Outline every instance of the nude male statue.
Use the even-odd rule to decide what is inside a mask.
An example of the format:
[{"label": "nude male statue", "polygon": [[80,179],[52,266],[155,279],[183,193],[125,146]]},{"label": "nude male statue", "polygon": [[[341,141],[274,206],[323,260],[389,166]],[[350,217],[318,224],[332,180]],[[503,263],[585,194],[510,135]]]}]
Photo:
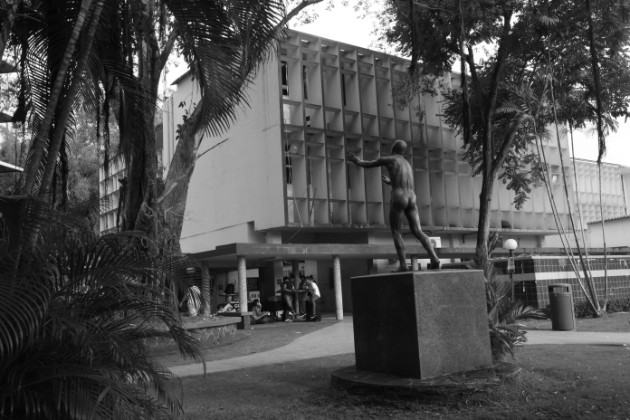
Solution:
[{"label": "nude male statue", "polygon": [[369,168],[383,166],[387,168],[390,177],[383,176],[383,181],[392,186],[390,206],[389,222],[400,264],[399,271],[408,271],[406,260],[405,247],[401,232],[403,213],[406,217],[412,233],[421,243],[429,255],[431,262],[428,269],[439,269],[440,263],[438,256],[433,248],[429,238],[421,229],[414,188],[413,173],[411,165],[403,156],[408,146],[404,140],[396,140],[393,145],[390,156],[381,157],[372,161],[364,161],[355,154],[347,153],[346,158],[360,167]]}]

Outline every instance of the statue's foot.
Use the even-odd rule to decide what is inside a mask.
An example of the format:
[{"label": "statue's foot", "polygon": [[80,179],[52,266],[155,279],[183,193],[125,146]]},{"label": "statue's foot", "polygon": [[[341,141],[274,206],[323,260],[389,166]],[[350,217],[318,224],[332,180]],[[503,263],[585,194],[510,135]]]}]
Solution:
[{"label": "statue's foot", "polygon": [[405,272],[409,271],[407,267],[405,266],[401,266],[394,272]]},{"label": "statue's foot", "polygon": [[428,264],[428,270],[439,270],[440,268],[440,262],[438,261],[434,262],[432,262]]}]

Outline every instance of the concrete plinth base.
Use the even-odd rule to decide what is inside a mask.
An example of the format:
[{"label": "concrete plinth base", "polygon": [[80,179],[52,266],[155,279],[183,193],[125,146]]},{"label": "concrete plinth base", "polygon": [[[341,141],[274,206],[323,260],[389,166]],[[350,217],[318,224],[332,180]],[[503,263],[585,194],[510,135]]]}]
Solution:
[{"label": "concrete plinth base", "polygon": [[332,384],[351,390],[378,392],[392,392],[398,395],[405,394],[415,394],[419,395],[426,394],[455,394],[465,392],[474,392],[481,391],[501,383],[503,379],[517,375],[521,369],[514,364],[501,362],[491,368],[447,375],[429,379],[406,378],[382,373],[360,371],[353,367],[348,367],[337,371],[332,374]]},{"label": "concrete plinth base", "polygon": [[456,373],[492,368],[492,361],[483,275],[479,270],[445,270],[432,272],[405,272],[356,277],[351,279],[356,366],[358,371],[381,373],[407,378],[427,379]]}]

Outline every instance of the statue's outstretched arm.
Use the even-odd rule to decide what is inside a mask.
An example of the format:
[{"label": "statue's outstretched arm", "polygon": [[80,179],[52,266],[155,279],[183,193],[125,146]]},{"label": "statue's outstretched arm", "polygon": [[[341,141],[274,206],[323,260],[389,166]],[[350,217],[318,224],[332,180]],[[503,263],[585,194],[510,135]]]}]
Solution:
[{"label": "statue's outstretched arm", "polygon": [[384,165],[383,159],[381,158],[375,159],[377,160],[367,161],[360,159],[356,153],[352,153],[348,152],[346,155],[347,160],[356,164],[361,167],[368,168],[380,166]]}]

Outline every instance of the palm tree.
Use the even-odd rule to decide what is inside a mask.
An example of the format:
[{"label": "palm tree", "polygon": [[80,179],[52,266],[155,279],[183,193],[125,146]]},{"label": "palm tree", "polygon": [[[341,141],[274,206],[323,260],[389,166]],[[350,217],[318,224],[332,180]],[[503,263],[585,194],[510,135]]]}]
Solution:
[{"label": "palm tree", "polygon": [[[276,0],[232,0],[227,2],[199,0],[140,0],[118,1],[88,0],[48,0],[39,2],[20,2],[20,16],[24,17],[15,24],[15,39],[21,51],[21,66],[26,69],[24,88],[30,101],[31,116],[34,132],[25,179],[24,192],[55,202],[56,184],[65,174],[58,168],[58,157],[63,154],[65,137],[73,134],[68,128],[77,94],[90,103],[102,119],[101,129],[105,151],[105,167],[109,156],[108,122],[115,117],[120,129],[119,153],[123,156],[128,169],[122,230],[141,230],[155,238],[160,230],[173,231],[164,242],[173,244],[177,250],[182,221],[187,185],[194,166],[198,132],[207,131],[215,134],[225,129],[235,117],[235,106],[247,103],[245,88],[279,37],[286,22],[304,8],[323,0],[303,0],[285,16],[284,2]],[[201,98],[183,128],[171,171],[163,189],[157,182],[156,140],[154,128],[160,76],[171,54],[176,48],[185,59],[201,90]],[[165,221],[164,214],[172,219]]]},{"label": "palm tree", "polygon": [[[153,418],[181,410],[181,388],[177,379],[147,354],[146,338],[154,336],[171,336],[185,355],[200,360],[197,342],[183,329],[174,305],[172,289],[163,286],[165,278],[177,283],[174,273],[186,260],[157,258],[150,241],[137,234],[117,234],[97,237],[81,222],[53,212],[43,202],[30,199],[0,197],[3,228],[0,240],[0,377],[0,418],[26,419],[31,418]],[[31,230],[40,232],[35,247],[30,244]]]}]

